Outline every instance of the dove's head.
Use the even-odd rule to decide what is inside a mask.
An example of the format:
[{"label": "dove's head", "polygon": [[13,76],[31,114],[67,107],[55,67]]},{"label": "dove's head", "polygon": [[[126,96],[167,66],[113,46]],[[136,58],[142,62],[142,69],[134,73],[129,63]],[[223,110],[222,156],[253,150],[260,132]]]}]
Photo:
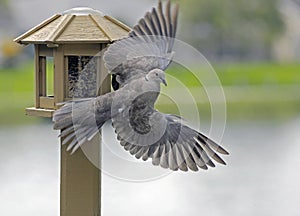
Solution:
[{"label": "dove's head", "polygon": [[165,78],[165,72],[162,70],[157,68],[152,70],[146,75],[146,80],[149,80],[158,82],[163,83],[166,87],[167,85]]}]

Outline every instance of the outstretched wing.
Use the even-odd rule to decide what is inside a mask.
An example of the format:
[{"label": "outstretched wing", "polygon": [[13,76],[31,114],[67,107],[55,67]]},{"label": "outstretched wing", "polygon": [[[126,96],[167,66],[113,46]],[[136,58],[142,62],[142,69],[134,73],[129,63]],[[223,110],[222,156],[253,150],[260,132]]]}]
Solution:
[{"label": "outstretched wing", "polygon": [[170,1],[167,2],[165,13],[163,13],[161,0],[159,2],[157,8],[153,8],[151,12],[147,12],[145,16],[134,27],[128,38],[120,40],[109,46],[108,50],[105,52],[104,57],[105,64],[107,68],[113,76],[113,81],[117,81],[117,85],[113,86],[115,90],[123,86],[132,80],[143,76],[154,68],[159,68],[163,70],[167,68],[171,61],[173,54],[172,50],[177,27],[178,5],[176,5],[172,11]]},{"label": "outstretched wing", "polygon": [[227,151],[205,135],[180,122],[180,118],[173,115],[169,115],[161,113],[151,108],[146,108],[142,106],[136,106],[135,108],[131,107],[128,111],[129,112],[112,119],[117,137],[123,147],[138,159],[142,158],[144,161],[150,158],[152,158],[153,165],[159,165],[164,168],[169,168],[172,170],[177,170],[188,171],[188,169],[195,171],[199,168],[204,169],[208,169],[208,166],[215,167],[214,161],[224,165],[226,164],[222,158],[217,153],[228,155]]}]

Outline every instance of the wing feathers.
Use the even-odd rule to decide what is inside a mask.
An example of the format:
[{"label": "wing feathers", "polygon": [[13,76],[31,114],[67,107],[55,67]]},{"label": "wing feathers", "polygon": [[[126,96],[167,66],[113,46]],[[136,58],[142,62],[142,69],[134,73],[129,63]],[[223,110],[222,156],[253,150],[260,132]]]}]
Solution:
[{"label": "wing feathers", "polygon": [[160,160],[160,166],[164,168],[168,168],[169,167],[168,165],[168,161],[167,154],[166,145],[162,145],[162,150]]},{"label": "wing feathers", "polygon": [[158,16],[160,23],[162,31],[162,35],[164,36],[168,36],[167,33],[167,29],[166,24],[165,17],[162,10],[162,4],[161,0],[159,0],[158,7]]},{"label": "wing feathers", "polygon": [[145,16],[145,20],[146,24],[151,32],[151,35],[158,35],[158,32],[152,19],[151,14],[150,12],[147,12]]},{"label": "wing feathers", "polygon": [[173,35],[170,37],[174,38],[176,37],[177,25],[178,16],[179,10],[179,5],[177,4],[175,4],[175,6],[173,10],[172,23],[172,33],[171,35]]},{"label": "wing feathers", "polygon": [[181,148],[185,159],[187,165],[189,169],[191,169],[193,171],[198,171],[198,170],[197,166],[195,162],[192,158],[190,153],[186,148],[188,147],[184,145],[180,145]]},{"label": "wing feathers", "polygon": [[197,149],[197,151],[200,155],[200,156],[203,160],[205,163],[206,164],[212,167],[215,167],[215,164],[212,162],[207,154],[199,144],[195,143],[194,143]]},{"label": "wing feathers", "polygon": [[205,163],[200,155],[195,148],[192,148],[189,144],[188,146],[190,151],[193,158],[195,162],[198,166],[199,167],[206,170],[207,169],[208,169]]},{"label": "wing feathers", "polygon": [[227,155],[229,154],[226,150],[212,140],[207,137],[204,135],[199,133],[198,136],[199,134],[198,138],[201,142],[206,143],[213,149],[218,152],[222,154]]},{"label": "wing feathers", "polygon": [[141,29],[143,31],[144,35],[151,35],[152,33],[145,21],[146,20],[142,19],[138,22]]},{"label": "wing feathers", "polygon": [[150,151],[154,149],[153,148],[152,146],[149,148],[145,147],[145,150],[143,154],[142,159],[144,161],[148,160],[150,153],[151,155]]},{"label": "wing feathers", "polygon": [[152,159],[152,164],[157,166],[158,164],[159,166],[160,160],[160,152],[159,154],[161,146],[158,145],[155,147],[155,151],[153,152]]},{"label": "wing feathers", "polygon": [[163,12],[162,3],[163,2],[159,1],[157,8],[153,8],[151,12],[147,12],[143,18],[138,21],[137,25],[134,26],[132,31],[129,33],[129,37],[111,44],[104,54],[105,65],[112,75],[113,73],[116,78],[113,82],[114,89],[121,88],[132,80],[133,76],[135,78],[143,76],[153,69],[158,68],[165,70],[171,62],[173,53],[172,51],[174,43],[173,35],[175,36],[177,22],[178,4],[172,11],[170,1],[166,3],[165,13]]},{"label": "wing feathers", "polygon": [[170,0],[168,0],[168,1],[166,5],[165,18],[166,16],[166,23],[167,35],[168,37],[172,37],[171,30],[172,21],[171,20],[170,9],[171,7]]},{"label": "wing feathers", "polygon": [[[222,165],[226,165],[226,164],[222,158],[210,148],[207,144],[203,144],[203,147],[204,149],[210,157],[211,157],[216,161],[219,163],[224,164]],[[198,141],[197,141],[198,143],[200,142]]]},{"label": "wing feathers", "polygon": [[[226,165],[225,161],[214,151],[217,151],[222,154],[228,154],[228,152],[206,136],[183,124],[178,121],[178,117],[167,115],[161,113],[161,118],[167,120],[167,125],[166,130],[160,140],[153,144],[148,146],[138,146],[141,141],[137,136],[132,140],[130,145],[127,141],[125,145],[121,139],[121,145],[124,145],[124,149],[128,151],[138,159],[142,158],[144,161],[152,157],[152,165],[159,165],[164,168],[169,168],[174,171],[178,170],[187,171],[189,170],[196,171],[200,168],[206,170],[210,167],[215,167],[213,160],[221,164]],[[122,128],[115,131],[124,131]],[[147,140],[142,140],[145,145]]]},{"label": "wing feathers", "polygon": [[136,158],[139,159],[142,157],[146,149],[145,147],[141,147],[137,152],[135,155]]},{"label": "wing feathers", "polygon": [[174,145],[175,154],[176,156],[176,160],[180,170],[184,171],[188,171],[188,169],[185,161],[184,156],[181,150],[180,151],[177,145]]},{"label": "wing feathers", "polygon": [[137,35],[144,35],[144,33],[140,26],[138,25],[136,25],[136,27],[135,25],[133,29],[136,34],[137,32]]},{"label": "wing feathers", "polygon": [[179,167],[176,159],[176,155],[174,153],[174,146],[173,148],[169,142],[168,141],[166,145],[168,145],[169,152],[168,157],[168,162],[170,169],[174,171],[178,170],[178,166]]},{"label": "wing feathers", "polygon": [[159,18],[159,16],[156,9],[154,7],[152,10],[152,16],[155,27],[157,29],[158,33],[158,35],[164,36],[163,35],[163,31]]}]

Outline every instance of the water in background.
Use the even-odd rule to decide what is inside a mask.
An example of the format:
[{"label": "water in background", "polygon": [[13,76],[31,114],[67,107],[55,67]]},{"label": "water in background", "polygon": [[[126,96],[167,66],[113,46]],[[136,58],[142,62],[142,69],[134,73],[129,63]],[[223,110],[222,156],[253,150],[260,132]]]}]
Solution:
[{"label": "water in background", "polygon": [[[287,122],[253,122],[227,123],[223,145],[230,151],[231,155],[225,158],[228,164],[227,166],[219,166],[215,169],[193,173],[173,173],[155,181],[140,183],[131,183],[118,180],[106,175],[103,176],[103,193],[102,203],[104,216],[123,215],[164,216],[168,215],[179,216],[188,215],[192,216],[201,215],[217,216],[230,215],[284,215],[295,216],[300,214],[299,202],[300,198],[300,159],[299,155],[300,149],[300,138],[298,134],[300,129],[300,119]],[[59,215],[59,144],[56,133],[51,129],[52,125],[45,124],[40,125],[12,128],[0,128],[0,200],[1,206],[0,215],[17,215],[30,216],[35,215],[52,216]]]}]

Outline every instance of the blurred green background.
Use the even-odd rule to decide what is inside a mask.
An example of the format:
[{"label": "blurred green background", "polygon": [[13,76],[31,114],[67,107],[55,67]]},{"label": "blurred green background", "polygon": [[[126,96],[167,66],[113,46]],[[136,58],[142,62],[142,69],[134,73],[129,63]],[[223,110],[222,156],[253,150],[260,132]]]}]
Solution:
[{"label": "blurred green background", "polygon": [[[299,28],[295,28],[299,22],[299,12],[295,10],[295,6],[299,7],[299,1],[280,1],[272,0],[262,1],[254,0],[250,2],[237,0],[225,0],[221,2],[216,0],[189,0],[180,2],[181,9],[178,38],[190,44],[201,52],[213,66],[224,88],[227,104],[228,118],[234,120],[253,119],[289,119],[299,115],[300,111],[300,78],[299,74],[300,68],[300,37]],[[1,0],[0,21],[0,94],[1,98],[0,125],[12,125],[32,123],[34,121],[41,121],[41,118],[28,117],[24,115],[24,108],[33,105],[34,91],[33,85],[34,81],[33,72],[34,68],[33,61],[33,50],[31,46],[23,48],[15,44],[12,39],[27,30],[25,25],[16,24],[14,5],[15,1]],[[175,66],[168,70],[168,73],[180,79],[189,87],[196,87],[199,83],[195,82],[191,74],[183,71]],[[199,104],[199,112],[209,113],[210,106],[208,102]],[[157,104],[164,111],[176,112],[171,106]],[[41,21],[36,20],[30,24],[36,24]],[[124,16],[121,20],[126,22]],[[145,0],[144,4],[150,4]],[[7,29],[8,25],[13,27]]]}]

